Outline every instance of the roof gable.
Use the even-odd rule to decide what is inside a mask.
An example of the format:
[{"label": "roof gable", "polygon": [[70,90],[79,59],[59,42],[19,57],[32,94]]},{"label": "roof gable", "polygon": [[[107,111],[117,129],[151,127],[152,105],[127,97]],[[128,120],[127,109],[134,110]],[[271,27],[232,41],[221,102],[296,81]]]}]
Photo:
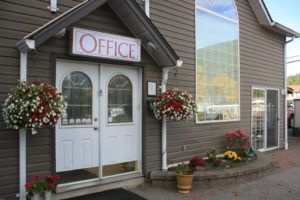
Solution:
[{"label": "roof gable", "polygon": [[123,22],[136,38],[141,39],[142,45],[160,67],[177,66],[179,58],[175,52],[151,21],[145,14],[138,4],[133,0],[87,0],[71,9],[58,17],[52,20],[43,26],[26,36],[20,41],[17,43],[17,47],[22,51],[28,51],[29,47],[26,43],[27,40],[33,40],[35,43],[35,47],[37,47],[58,33],[63,29],[72,24],[91,13],[93,11],[104,4],[107,3]]}]

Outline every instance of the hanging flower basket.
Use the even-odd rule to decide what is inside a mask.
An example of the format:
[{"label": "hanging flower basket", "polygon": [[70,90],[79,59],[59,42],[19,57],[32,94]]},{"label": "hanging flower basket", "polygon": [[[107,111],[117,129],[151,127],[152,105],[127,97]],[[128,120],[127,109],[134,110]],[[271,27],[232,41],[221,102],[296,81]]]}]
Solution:
[{"label": "hanging flower basket", "polygon": [[33,134],[37,134],[37,128],[40,128],[55,124],[61,116],[65,112],[66,106],[63,96],[59,93],[57,93],[56,89],[52,86],[42,82],[36,81],[31,84],[24,81],[19,84],[12,92],[5,101],[2,110],[4,119],[7,124],[8,128],[18,129],[25,128]]},{"label": "hanging flower basket", "polygon": [[157,119],[161,119],[164,115],[167,119],[171,120],[176,121],[187,119],[193,119],[196,108],[196,105],[194,100],[191,95],[186,92],[187,91],[182,91],[176,88],[168,90],[157,97],[153,104],[153,108],[154,114]]}]

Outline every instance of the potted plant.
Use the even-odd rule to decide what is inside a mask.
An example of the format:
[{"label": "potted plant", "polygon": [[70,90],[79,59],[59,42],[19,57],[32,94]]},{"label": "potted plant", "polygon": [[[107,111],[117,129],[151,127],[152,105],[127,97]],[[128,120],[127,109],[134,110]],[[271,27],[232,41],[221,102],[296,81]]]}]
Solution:
[{"label": "potted plant", "polygon": [[155,117],[158,119],[162,119],[162,117],[165,117],[170,120],[175,121],[194,118],[193,117],[196,109],[196,105],[194,100],[190,94],[185,91],[180,90],[176,88],[168,90],[167,91],[159,95],[153,103],[152,109],[153,109]]},{"label": "potted plant", "polygon": [[31,181],[27,181],[25,185],[26,190],[30,196],[31,198],[31,200],[40,200],[41,196],[41,194],[44,190],[45,183],[44,180],[40,179],[41,178],[37,175],[33,177]]},{"label": "potted plant", "polygon": [[179,192],[185,194],[189,193],[192,186],[192,184],[194,176],[194,172],[187,164],[183,163],[182,164],[178,164],[178,165],[176,168],[176,175],[177,187]]},{"label": "potted plant", "polygon": [[44,182],[44,186],[45,190],[44,191],[44,200],[50,200],[52,195],[52,192],[56,192],[57,184],[57,183],[60,179],[60,176],[58,175],[46,175],[45,178]]},{"label": "potted plant", "polygon": [[30,83],[23,81],[14,89],[5,101],[3,105],[3,116],[4,120],[7,124],[8,128],[16,129],[20,129],[25,128],[33,134],[37,134],[37,128],[42,128],[50,125],[54,125],[58,120],[65,112],[66,104],[62,95],[56,91],[55,87],[48,84],[37,81]]}]

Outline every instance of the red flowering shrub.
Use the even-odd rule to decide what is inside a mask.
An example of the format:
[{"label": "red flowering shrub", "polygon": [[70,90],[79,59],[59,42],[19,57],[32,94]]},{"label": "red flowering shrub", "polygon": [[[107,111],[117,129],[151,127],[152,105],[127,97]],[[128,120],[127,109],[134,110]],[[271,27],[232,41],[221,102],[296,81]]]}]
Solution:
[{"label": "red flowering shrub", "polygon": [[2,110],[4,119],[7,124],[9,128],[17,129],[24,128],[28,129],[33,134],[37,133],[37,128],[41,128],[46,126],[55,124],[64,112],[66,107],[65,102],[63,96],[59,93],[57,93],[56,89],[52,86],[42,82],[36,81],[31,84],[24,81],[19,84],[12,92],[5,101]]},{"label": "red flowering shrub", "polygon": [[44,180],[41,179],[39,175],[35,175],[32,179],[31,182],[29,181],[26,182],[25,187],[27,192],[31,195],[42,192],[44,189]]},{"label": "red flowering shrub", "polygon": [[45,190],[55,191],[57,186],[57,182],[60,180],[60,176],[58,175],[51,175],[47,174],[44,178],[42,178],[38,175],[35,175],[32,179],[31,181],[27,181],[25,185],[26,191],[31,195],[42,192]]},{"label": "red flowering shrub", "polygon": [[225,138],[227,151],[228,150],[236,152],[239,157],[243,157],[247,155],[246,154],[250,145],[250,141],[249,136],[248,134],[240,130],[238,130],[234,132],[227,132]]},{"label": "red flowering shrub", "polygon": [[170,89],[158,96],[153,104],[153,109],[156,119],[160,119],[164,116],[171,120],[177,121],[180,120],[185,119],[189,119],[193,118],[195,112],[196,106],[195,102],[191,95],[189,94],[185,91],[181,91],[178,89]]},{"label": "red flowering shrub", "polygon": [[203,158],[199,156],[192,158],[189,162],[189,167],[193,169],[195,169],[197,167],[205,167],[205,162]]},{"label": "red flowering shrub", "polygon": [[48,190],[55,191],[57,186],[57,182],[60,180],[60,176],[58,175],[46,175],[45,178],[45,189]]}]

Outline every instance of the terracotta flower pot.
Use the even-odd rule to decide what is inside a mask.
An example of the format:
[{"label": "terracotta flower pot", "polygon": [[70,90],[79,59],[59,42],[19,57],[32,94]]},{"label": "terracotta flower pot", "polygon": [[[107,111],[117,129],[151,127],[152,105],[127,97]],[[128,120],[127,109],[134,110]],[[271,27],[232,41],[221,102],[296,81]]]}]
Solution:
[{"label": "terracotta flower pot", "polygon": [[193,178],[194,178],[194,174],[190,175],[186,175],[176,174],[177,183],[177,187],[179,192],[185,194],[189,193],[192,186]]}]

